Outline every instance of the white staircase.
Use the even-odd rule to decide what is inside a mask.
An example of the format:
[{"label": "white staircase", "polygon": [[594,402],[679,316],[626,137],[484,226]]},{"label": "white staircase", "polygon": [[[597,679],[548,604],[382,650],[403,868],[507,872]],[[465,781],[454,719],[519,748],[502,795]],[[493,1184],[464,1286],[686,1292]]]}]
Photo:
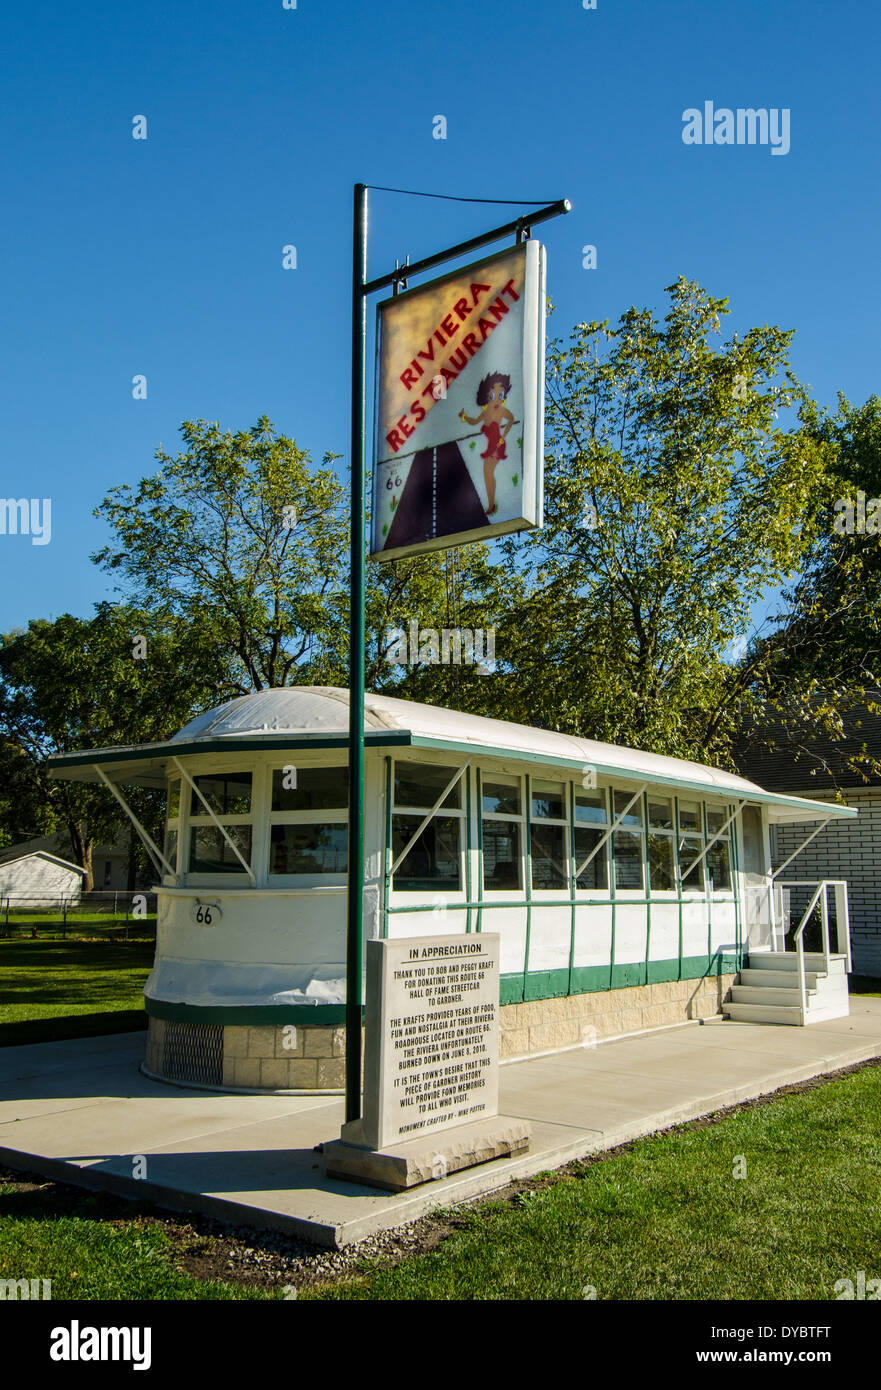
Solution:
[{"label": "white staircase", "polygon": [[732,987],[731,1001],[722,1005],[724,1015],[737,1021],[796,1025],[800,1026],[847,1016],[850,1010],[847,980],[847,957],[843,954],[804,953],[806,1008],[802,1009],[797,952],[770,952],[749,955],[749,965],[741,971],[739,984]]}]

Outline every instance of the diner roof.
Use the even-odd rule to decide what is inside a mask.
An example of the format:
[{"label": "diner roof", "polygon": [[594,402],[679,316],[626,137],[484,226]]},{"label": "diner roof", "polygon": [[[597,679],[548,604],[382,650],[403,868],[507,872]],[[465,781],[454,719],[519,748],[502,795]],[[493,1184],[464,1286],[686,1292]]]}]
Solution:
[{"label": "diner roof", "polygon": [[[400,747],[476,754],[573,770],[594,769],[597,775],[634,783],[644,782],[720,797],[767,804],[772,821],[814,820],[827,816],[854,816],[853,808],[772,793],[736,774],[695,762],[382,695],[365,694],[365,746],[370,749]],[[170,739],[159,743],[87,750],[52,757],[48,760],[51,777],[86,782],[100,782],[99,767],[110,781],[160,787],[173,769],[172,758],[198,754],[345,747],[348,741],[349,693],[346,688],[302,686],[264,690],[239,697],[195,718]]]}]

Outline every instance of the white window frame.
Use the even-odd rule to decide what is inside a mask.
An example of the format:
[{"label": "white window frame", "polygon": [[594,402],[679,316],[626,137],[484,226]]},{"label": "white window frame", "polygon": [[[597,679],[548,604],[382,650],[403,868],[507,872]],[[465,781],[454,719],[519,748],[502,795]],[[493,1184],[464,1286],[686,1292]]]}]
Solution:
[{"label": "white window frame", "polygon": [[[479,897],[487,901],[510,899],[525,901],[527,867],[525,777],[522,773],[503,772],[480,768],[480,794],[477,807],[477,814],[480,831],[479,843],[480,849],[478,872],[480,876]],[[487,886],[485,874],[485,844],[483,826],[485,822],[516,823],[520,828],[520,850],[518,864],[520,886],[516,888],[502,888]],[[506,783],[516,782],[521,810],[519,815],[483,811],[483,789],[486,781]]]},{"label": "white window frame", "polygon": [[[559,778],[555,776],[529,776],[529,823],[530,835],[529,848],[530,894],[532,903],[558,903],[561,899],[570,900],[572,887],[571,872],[571,820],[569,814],[569,780],[562,773]],[[564,885],[557,888],[547,888],[535,885],[532,875],[532,830],[535,825],[562,827],[563,833]],[[533,809],[533,800],[536,795],[535,784],[545,782],[560,787],[564,813],[563,818],[535,816]]]},{"label": "white window frame", "polygon": [[[700,900],[708,897],[708,886],[706,876],[706,866],[703,854],[705,843],[705,826],[704,805],[702,799],[694,794],[676,798],[676,873],[680,897],[684,900]],[[681,802],[696,804],[698,811],[698,828],[681,829]],[[684,880],[687,873],[692,871],[699,866],[701,871],[701,882],[696,886],[686,887]],[[687,841],[690,852],[685,864],[686,874],[682,871],[682,851]]]},{"label": "white window frame", "polygon": [[[735,804],[727,803],[704,803],[705,843],[703,851],[704,869],[707,896],[722,901],[734,900],[736,888],[733,848],[733,827],[745,802],[741,800]],[[711,895],[709,884],[709,851],[719,843],[726,844],[728,854],[729,884],[727,888],[713,888]],[[723,823],[720,830],[711,833],[709,826],[709,816],[712,812],[721,814]]]},{"label": "white window frame", "polygon": [[[589,899],[599,896],[610,901],[612,896],[611,831],[614,814],[611,809],[610,786],[586,788],[576,780],[574,784],[572,803],[573,809],[571,835],[574,862],[572,883],[573,895],[577,900],[580,894]],[[577,799],[579,795],[586,795],[592,792],[598,792],[602,799],[603,821],[581,821],[577,815]],[[578,884],[579,875],[600,856],[605,864],[606,888],[583,887]],[[599,840],[585,857],[576,846],[577,831],[594,831],[599,833]]]},{"label": "white window frame", "polygon": [[[267,767],[265,802],[266,808],[266,884],[271,887],[291,886],[304,888],[341,887],[347,885],[348,871],[329,873],[273,873],[272,868],[272,828],[277,825],[343,825],[348,828],[349,814],[347,805],[340,808],[275,811],[272,806],[274,780],[275,774],[292,766],[292,757],[283,760],[275,759]],[[344,761],[319,762],[297,762],[297,771],[339,770],[348,773],[348,763]],[[347,838],[347,864],[348,860],[348,842]]]},{"label": "white window frame", "polygon": [[[186,856],[181,862],[185,864],[184,872],[188,886],[222,887],[225,883],[235,887],[245,878],[253,888],[257,886],[257,875],[254,865],[255,857],[259,849],[257,832],[259,821],[260,780],[257,767],[251,765],[239,768],[223,765],[217,768],[187,771],[175,756],[172,761],[190,791],[186,799]],[[251,777],[251,803],[249,812],[218,816],[208,804],[197,784],[199,778],[247,776]],[[239,867],[228,872],[190,869],[193,839],[192,831],[211,826],[218,829],[231,848]],[[250,867],[243,867],[241,852],[224,828],[241,825],[251,828]],[[205,809],[204,813],[192,814],[192,800],[194,796]]]},{"label": "white window frame", "polygon": [[[466,856],[468,848],[467,804],[466,781],[470,764],[468,760],[460,764],[442,759],[422,759],[413,756],[413,749],[408,753],[392,757],[389,818],[388,870],[389,902],[401,905],[424,903],[426,896],[442,898],[452,905],[464,904],[466,900]],[[396,887],[395,877],[407,855],[430,821],[440,816],[459,818],[458,889],[439,883],[435,886],[416,889]],[[396,772],[399,764],[411,764],[436,769],[441,768],[456,775],[448,779],[442,792],[433,805],[425,804],[421,806],[399,805],[395,799]],[[397,856],[394,852],[395,816],[420,817],[403,850]],[[460,786],[459,807],[447,807],[442,804],[454,786]]]},{"label": "white window frame", "polygon": [[[645,831],[646,883],[648,894],[654,902],[678,902],[680,885],[678,859],[677,814],[676,796],[672,789],[661,788],[654,791],[648,790],[646,796]],[[655,835],[669,838],[672,850],[672,886],[668,889],[656,888],[651,881],[651,863],[649,849],[649,837]],[[671,825],[669,829],[653,826],[651,822],[650,807],[652,800],[669,802],[671,811]]]},{"label": "white window frame", "polygon": [[[647,789],[646,783],[642,785],[635,797],[631,787],[623,788],[614,784],[610,789],[610,803],[614,819],[613,824],[611,863],[614,874],[617,859],[614,836],[623,833],[637,836],[639,840],[641,861],[641,884],[637,887],[619,886],[615,877],[614,884],[614,894],[617,902],[644,901],[648,896],[648,875],[646,829],[646,818],[643,803],[643,794]],[[633,814],[635,807],[639,807],[639,826],[627,825],[623,816]],[[631,805],[620,813],[616,810],[615,797],[621,795]]]},{"label": "white window frame", "polygon": [[[183,844],[182,828],[183,818],[183,794],[184,782],[180,775],[176,773],[168,778],[166,792],[167,796],[163,843],[163,855],[168,864],[172,865],[176,882],[180,881]],[[177,786],[177,815],[171,816],[168,812],[174,786]],[[168,855],[168,836],[172,831],[176,836],[176,851],[174,856]]]}]

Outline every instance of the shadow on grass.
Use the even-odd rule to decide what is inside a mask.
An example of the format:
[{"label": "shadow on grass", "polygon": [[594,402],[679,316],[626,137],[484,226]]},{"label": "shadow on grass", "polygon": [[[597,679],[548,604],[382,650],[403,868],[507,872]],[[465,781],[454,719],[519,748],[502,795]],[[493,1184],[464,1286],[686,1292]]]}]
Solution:
[{"label": "shadow on grass", "polygon": [[146,1030],[147,1024],[146,1012],[142,1008],[63,1016],[6,1023],[0,1023],[0,1047],[23,1045]]}]

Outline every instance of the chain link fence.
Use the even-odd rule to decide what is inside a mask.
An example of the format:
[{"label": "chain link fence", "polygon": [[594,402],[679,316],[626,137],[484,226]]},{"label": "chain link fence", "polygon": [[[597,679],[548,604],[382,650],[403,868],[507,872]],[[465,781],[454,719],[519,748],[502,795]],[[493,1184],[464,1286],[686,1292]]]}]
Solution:
[{"label": "chain link fence", "polygon": [[0,936],[7,938],[18,936],[38,937],[43,934],[82,935],[91,927],[99,935],[120,933],[125,940],[136,937],[155,937],[156,894],[145,891],[125,891],[101,890],[73,895],[55,892],[42,895],[0,894]]}]

